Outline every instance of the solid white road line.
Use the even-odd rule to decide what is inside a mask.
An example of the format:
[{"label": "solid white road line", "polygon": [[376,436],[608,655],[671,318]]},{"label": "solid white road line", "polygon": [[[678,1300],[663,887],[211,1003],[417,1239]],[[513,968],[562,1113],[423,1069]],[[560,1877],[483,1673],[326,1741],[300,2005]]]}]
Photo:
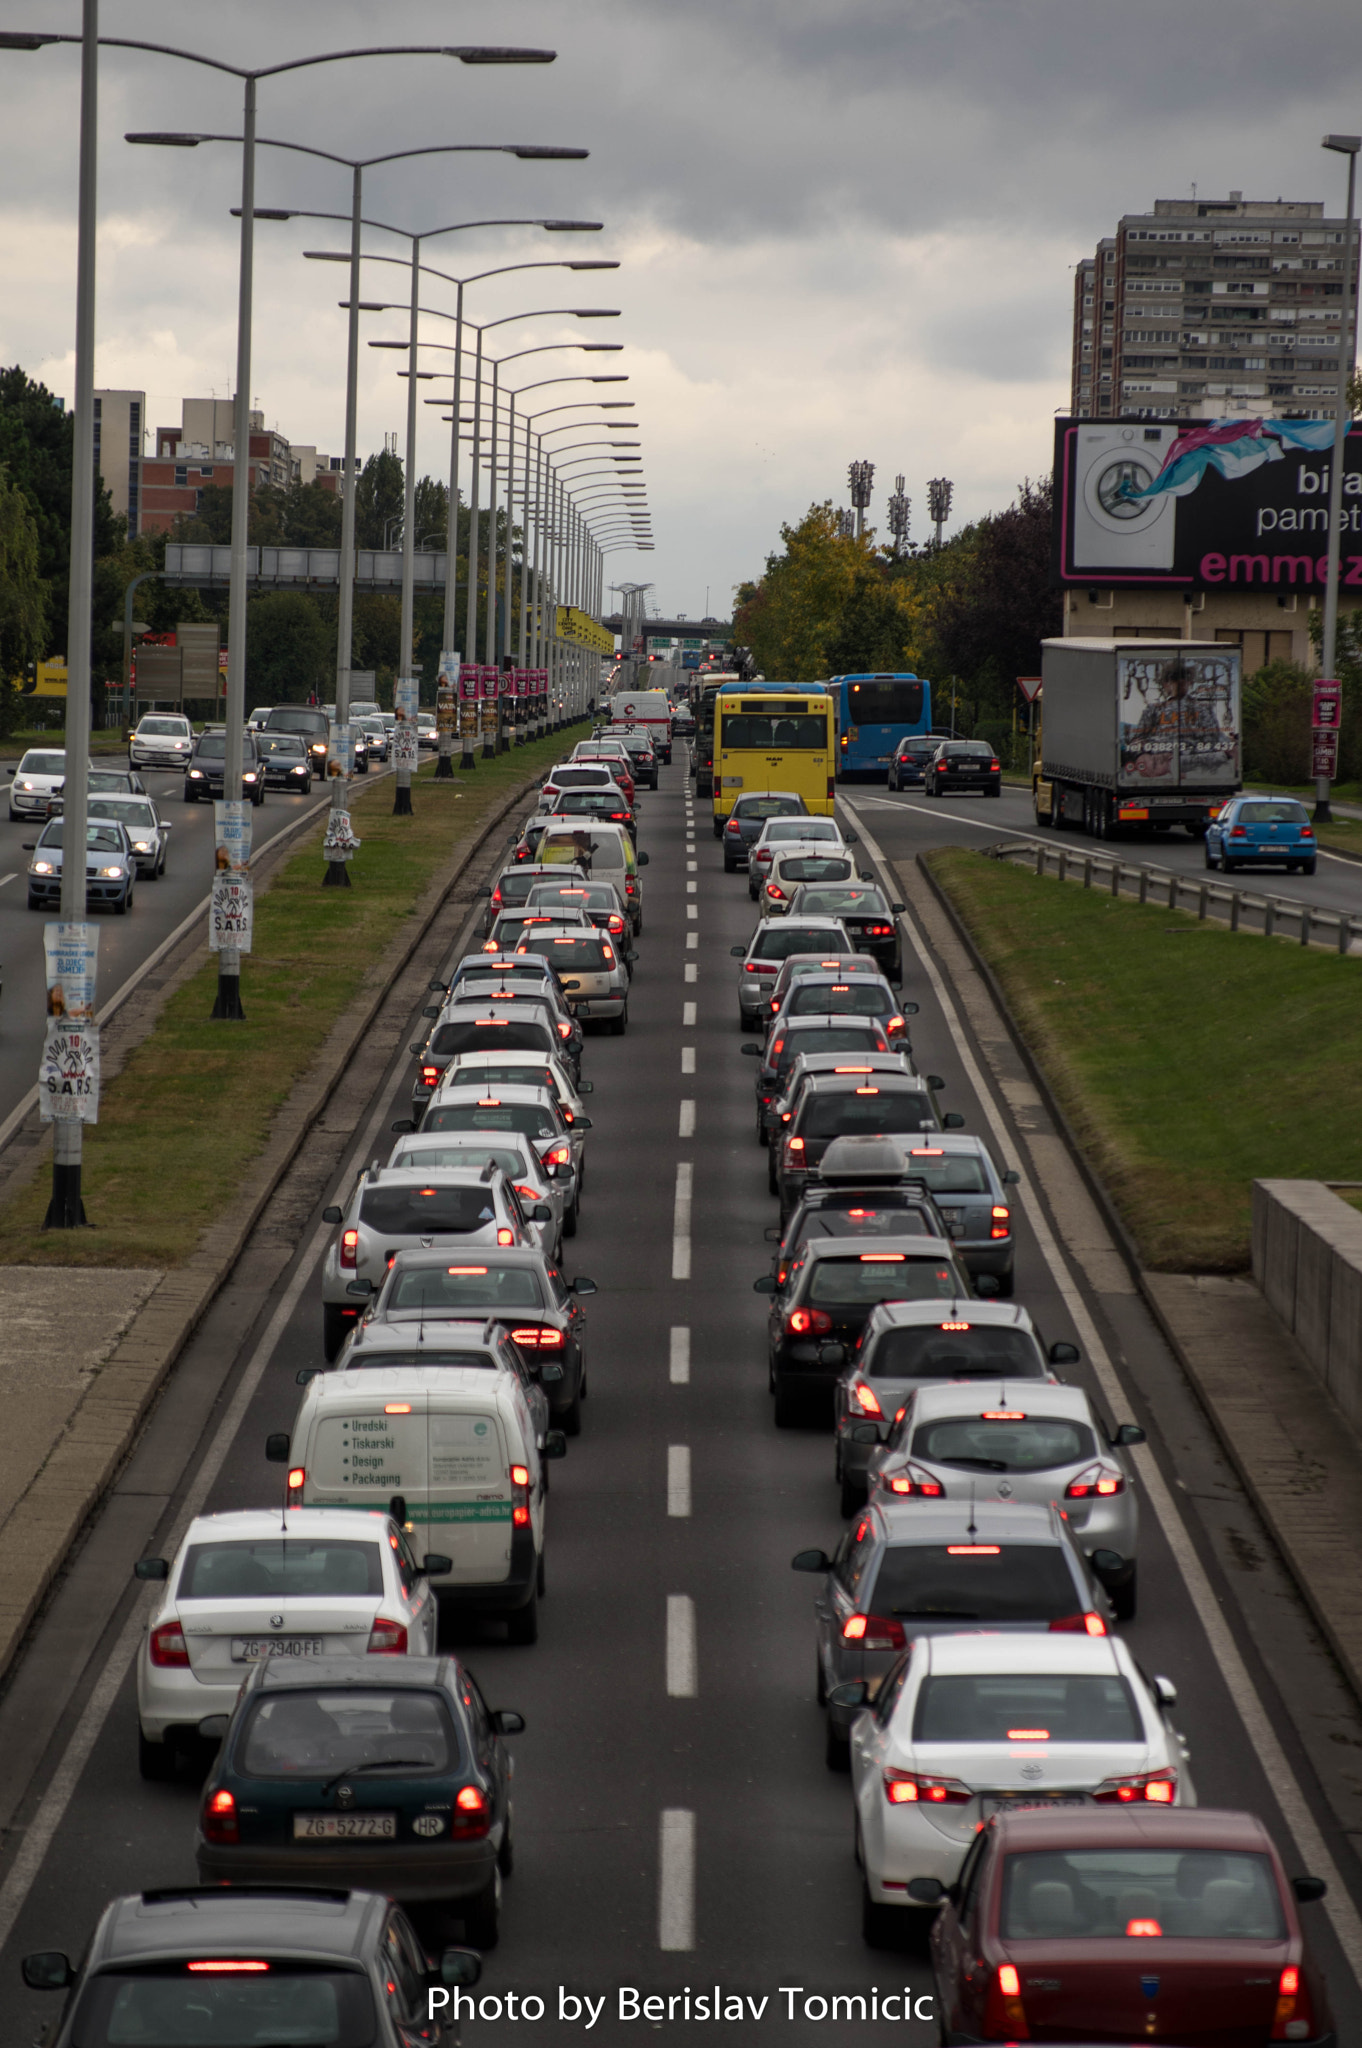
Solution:
[{"label": "solid white road line", "polygon": [[681,1071],[683,1075],[692,1075],[696,1072],[695,1059],[695,1048],[691,1046],[684,1046],[681,1050]]},{"label": "solid white road line", "polygon": [[694,1099],[682,1099],[680,1106],[678,1133],[679,1138],[694,1138],[696,1125],[696,1103]]},{"label": "solid white road line", "polygon": [[[1134,1454],[1148,1499],[1159,1520],[1226,1687],[1264,1771],[1305,1868],[1327,1880],[1329,1889],[1323,1906],[1354,1976],[1362,1983],[1362,1919],[1354,1907],[1242,1657],[1185,1524],[1150,1449],[1137,1446]],[[1089,1357],[1106,1401],[1114,1413],[1129,1412],[1132,1404],[1033,1190],[1023,1182],[1017,1193],[1042,1253]],[[1012,1144],[994,1094],[973,1055],[954,1005],[914,917],[906,913],[902,920],[934,990],[967,1078],[979,1100],[1002,1160]],[[887,870],[885,856],[857,817],[862,840],[871,857]],[[856,816],[856,806],[842,798],[845,808]]]},{"label": "solid white road line", "polygon": [[695,1698],[698,1692],[695,1604],[689,1595],[669,1595],[667,1599],[666,1620],[666,1687],[669,1698]]},{"label": "solid white road line", "polygon": [[669,1380],[674,1385],[690,1384],[690,1326],[672,1326],[670,1333]]},{"label": "solid white road line", "polygon": [[[672,1279],[690,1280],[691,1275],[691,1220],[693,1177],[693,1164],[688,1161],[678,1162],[674,1207]],[[694,1107],[692,1103],[692,1129]]]},{"label": "solid white road line", "polygon": [[683,1028],[692,1028],[696,1025],[697,1017],[697,1006],[695,1002],[689,1001],[683,1004]]},{"label": "solid white road line", "polygon": [[661,1951],[689,1952],[695,1945],[695,1813],[685,1809],[666,1809],[660,1814],[658,1940]]},{"label": "solid white road line", "polygon": [[[695,983],[698,978],[698,969],[696,963],[686,963],[684,970],[684,978],[687,983]],[[688,938],[688,943],[693,939],[697,938],[698,934],[690,934]]]},{"label": "solid white road line", "polygon": [[674,1518],[689,1518],[692,1512],[691,1477],[691,1449],[684,1445],[673,1445],[668,1448],[667,1484],[668,1516]]},{"label": "solid white road line", "polygon": [[0,887],[6,886],[9,883],[18,878],[17,871],[0,877]]}]

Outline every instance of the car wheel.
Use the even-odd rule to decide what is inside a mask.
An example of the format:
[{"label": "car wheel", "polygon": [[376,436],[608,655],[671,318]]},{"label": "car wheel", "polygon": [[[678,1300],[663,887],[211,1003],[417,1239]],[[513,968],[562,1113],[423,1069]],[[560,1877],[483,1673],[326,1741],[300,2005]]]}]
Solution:
[{"label": "car wheel", "polygon": [[1230,858],[1229,854],[1224,854],[1222,858],[1221,866],[1222,872],[1226,875],[1236,872],[1238,864]]},{"label": "car wheel", "polygon": [[132,890],[130,886],[124,893],[123,897],[115,904],[115,913],[121,916],[126,915],[131,907],[132,901]]},{"label": "car wheel", "polygon": [[567,1408],[561,1412],[560,1424],[566,1435],[572,1437],[580,1436],[582,1424],[580,1397],[580,1392]]},{"label": "car wheel", "polygon": [[138,1765],[140,1778],[148,1782],[167,1782],[174,1777],[176,1766],[176,1753],[167,1742],[156,1743],[149,1740],[139,1725],[138,1734]]},{"label": "car wheel", "polygon": [[865,1486],[858,1482],[854,1482],[843,1476],[840,1482],[840,1513],[844,1519],[848,1519],[857,1513],[866,1503],[867,1493]]},{"label": "car wheel", "polygon": [[507,1640],[511,1645],[527,1646],[537,1642],[539,1629],[538,1612],[538,1586],[526,1605],[511,1612],[507,1617]]},{"label": "car wheel", "polygon": [[774,1415],[775,1426],[779,1429],[788,1429],[794,1427],[799,1419],[797,1403],[786,1387],[778,1379],[775,1386]]},{"label": "car wheel", "polygon": [[1213,856],[1208,838],[1204,848],[1204,865],[1207,870],[1213,871],[1217,869],[1219,864],[1218,858]]},{"label": "car wheel", "polygon": [[310,796],[312,784],[312,778],[309,776],[305,781],[301,792],[305,797]]},{"label": "car wheel", "polygon": [[337,1305],[323,1304],[323,1346],[324,1356],[328,1364],[334,1362],[344,1342],[348,1325],[343,1309]]},{"label": "car wheel", "polygon": [[463,1915],[465,1936],[469,1945],[483,1951],[495,1950],[499,1939],[499,1919],[501,1900],[501,1874],[498,1868],[486,1887],[465,1907]]},{"label": "car wheel", "polygon": [[902,1909],[880,1905],[871,1898],[867,1882],[862,1884],[862,1937],[867,1947],[885,1949],[897,1947],[904,1928]]},{"label": "car wheel", "polygon": [[827,1692],[821,1659],[816,1653],[816,1670],[815,1683],[816,1703],[821,1708],[825,1707],[827,1702]]},{"label": "car wheel", "polygon": [[1001,786],[992,786],[986,791],[986,795],[991,798],[1000,798],[1001,794]]},{"label": "car wheel", "polygon": [[627,1004],[619,1016],[610,1020],[610,1027],[611,1035],[618,1036],[626,1035],[628,1021]]},{"label": "car wheel", "polygon": [[19,822],[23,815],[10,806],[8,812],[9,822]]},{"label": "car wheel", "polygon": [[1112,1592],[1111,1597],[1115,1615],[1118,1620],[1124,1622],[1133,1620],[1136,1615],[1138,1600],[1138,1566],[1134,1566],[1128,1582]]},{"label": "car wheel", "polygon": [[755,1126],[755,1141],[764,1147],[767,1143],[766,1131],[760,1113],[758,1113]]},{"label": "car wheel", "polygon": [[1317,860],[1313,858],[1301,863],[1301,872],[1307,876],[1316,874]]},{"label": "car wheel", "polygon": [[717,816],[712,820],[713,828],[713,836],[717,839],[721,839],[723,834],[724,826],[724,821]]},{"label": "car wheel", "polygon": [[847,1774],[850,1770],[850,1747],[848,1739],[842,1736],[829,1718],[825,1727],[825,1765],[828,1770],[838,1774]]}]

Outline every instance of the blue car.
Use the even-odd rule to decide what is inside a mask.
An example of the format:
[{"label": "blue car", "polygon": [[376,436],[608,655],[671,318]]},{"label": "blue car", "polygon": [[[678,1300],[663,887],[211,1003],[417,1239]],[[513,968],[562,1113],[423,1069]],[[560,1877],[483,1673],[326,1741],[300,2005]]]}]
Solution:
[{"label": "blue car", "polygon": [[1284,866],[1288,872],[1315,873],[1317,858],[1317,844],[1305,804],[1291,799],[1243,795],[1231,799],[1207,828],[1204,845],[1206,867],[1229,873],[1242,866]]}]

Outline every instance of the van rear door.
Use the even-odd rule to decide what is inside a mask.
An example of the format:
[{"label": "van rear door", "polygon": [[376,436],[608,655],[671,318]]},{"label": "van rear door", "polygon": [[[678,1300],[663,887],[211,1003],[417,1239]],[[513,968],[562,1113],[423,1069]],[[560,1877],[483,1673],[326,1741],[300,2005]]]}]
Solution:
[{"label": "van rear door", "polygon": [[342,1411],[330,1410],[319,1415],[311,1446],[303,1453],[308,1459],[304,1489],[304,1504],[386,1511],[393,1494],[402,1494],[410,1501],[424,1497],[427,1483],[426,1417],[427,1395],[416,1391],[389,1396],[377,1387],[372,1394],[360,1393]]},{"label": "van rear door", "polygon": [[499,1415],[493,1405],[451,1411],[434,1395],[429,1414],[428,1493],[421,1507],[409,1499],[411,1519],[426,1522],[430,1547],[450,1554],[454,1570],[438,1582],[443,1587],[494,1584],[508,1577],[511,1559],[513,1501],[509,1458]]}]

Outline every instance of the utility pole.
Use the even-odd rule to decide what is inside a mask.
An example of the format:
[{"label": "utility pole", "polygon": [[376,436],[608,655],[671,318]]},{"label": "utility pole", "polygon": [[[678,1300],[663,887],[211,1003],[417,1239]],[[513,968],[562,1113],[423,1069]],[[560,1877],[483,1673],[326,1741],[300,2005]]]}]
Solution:
[{"label": "utility pole", "polygon": [[953,482],[945,478],[937,478],[929,481],[927,488],[929,516],[935,527],[935,549],[939,551],[943,544],[942,530],[950,514],[953,492]]},{"label": "utility pole", "polygon": [[860,540],[864,531],[865,513],[870,503],[875,465],[868,460],[852,461],[848,468],[848,480],[852,505],[856,513],[855,536]]},{"label": "utility pole", "polygon": [[900,560],[909,536],[911,501],[905,494],[905,477],[900,473],[895,480],[895,491],[888,502],[888,514],[890,531],[893,538],[895,560]]}]

